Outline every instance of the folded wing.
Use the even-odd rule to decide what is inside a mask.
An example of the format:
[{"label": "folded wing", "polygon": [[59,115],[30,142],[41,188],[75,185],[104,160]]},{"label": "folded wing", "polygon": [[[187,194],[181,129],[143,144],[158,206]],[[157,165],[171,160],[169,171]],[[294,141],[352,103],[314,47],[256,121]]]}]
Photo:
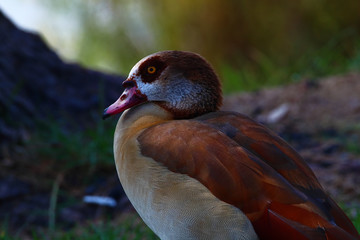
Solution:
[{"label": "folded wing", "polygon": [[198,180],[205,186],[219,199],[235,206],[242,210],[252,222],[255,230],[261,239],[337,239],[341,236],[342,240],[358,238],[358,234],[350,221],[332,199],[327,196],[311,170],[297,153],[279,137],[261,125],[240,114],[235,113],[215,112],[190,120],[173,121],[151,127],[142,132],[138,138],[141,153],[161,163],[170,170],[177,173],[186,174]]}]

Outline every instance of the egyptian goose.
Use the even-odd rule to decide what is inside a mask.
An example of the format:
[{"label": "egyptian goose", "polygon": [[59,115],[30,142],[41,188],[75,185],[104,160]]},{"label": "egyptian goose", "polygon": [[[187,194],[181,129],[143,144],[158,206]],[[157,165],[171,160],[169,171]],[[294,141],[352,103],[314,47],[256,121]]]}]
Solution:
[{"label": "egyptian goose", "polygon": [[162,239],[350,239],[360,239],[359,235],[351,222],[339,207],[324,191],[314,174],[298,153],[278,136],[262,125],[239,113],[217,111],[222,103],[221,84],[213,69],[205,59],[194,53],[178,51],[163,51],[145,57],[133,67],[123,85],[125,89],[119,99],[104,111],[104,118],[124,111],[116,127],[114,142],[115,162],[120,181],[129,199],[146,224]]}]

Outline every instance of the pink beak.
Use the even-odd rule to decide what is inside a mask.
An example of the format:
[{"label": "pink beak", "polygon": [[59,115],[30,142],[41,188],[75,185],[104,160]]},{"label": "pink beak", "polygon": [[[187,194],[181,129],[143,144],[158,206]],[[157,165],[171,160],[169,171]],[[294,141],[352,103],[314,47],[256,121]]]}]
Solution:
[{"label": "pink beak", "polygon": [[103,120],[111,116],[122,112],[130,108],[139,104],[147,101],[147,97],[140,92],[135,85],[130,87],[126,88],[122,94],[117,101],[104,110],[103,116]]}]

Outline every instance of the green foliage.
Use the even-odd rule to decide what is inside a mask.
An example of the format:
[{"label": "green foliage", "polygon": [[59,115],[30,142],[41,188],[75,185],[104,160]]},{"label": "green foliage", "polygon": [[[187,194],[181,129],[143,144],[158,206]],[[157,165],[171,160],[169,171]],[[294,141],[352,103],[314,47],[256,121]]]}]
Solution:
[{"label": "green foliage", "polygon": [[[125,217],[119,221],[102,221],[95,223],[89,223],[84,225],[80,225],[69,231],[65,231],[59,228],[54,228],[54,231],[52,233],[39,231],[40,232],[33,232],[31,235],[31,239],[38,240],[52,239],[55,240],[70,240],[74,239],[87,240],[113,240],[117,239],[124,240],[138,240],[142,239],[153,240],[158,240],[157,236],[142,222],[138,216],[134,215],[130,215]],[[0,240],[15,240],[22,239],[22,237],[18,236],[20,234],[11,235],[8,230],[7,226],[3,225],[0,231]]]},{"label": "green foliage", "polygon": [[87,165],[94,169],[99,165],[113,165],[113,155],[112,148],[114,125],[115,121],[104,121],[100,120],[95,128],[87,128],[82,131],[65,130],[56,121],[49,121],[43,122],[39,125],[37,133],[27,145],[31,148],[33,157],[37,159],[46,159],[58,163],[57,170],[65,170]]},{"label": "green foliage", "polygon": [[97,223],[93,223],[86,226],[79,227],[74,230],[67,232],[60,232],[52,239],[65,240],[70,239],[103,240],[116,240],[114,239],[126,240],[131,239],[129,240],[150,239],[148,240],[154,239],[154,240],[158,239],[154,233],[148,228],[147,228],[145,224],[134,217],[129,217],[116,226],[114,223],[107,223],[103,222]]},{"label": "green foliage", "polygon": [[360,156],[360,150],[359,146],[360,138],[360,124],[357,124],[353,125],[346,125],[342,127],[339,128],[337,133],[335,137],[330,131],[330,133],[326,133],[326,132],[319,138],[324,139],[331,139],[340,145],[344,151]]},{"label": "green foliage", "polygon": [[[237,0],[201,0],[197,1],[187,0],[174,2],[170,0],[161,1],[147,0],[114,0],[94,1],[75,0],[53,1],[41,0],[57,12],[76,12],[76,23],[80,26],[77,35],[80,39],[76,46],[78,60],[86,65],[127,74],[136,61],[150,53],[167,49],[187,50],[200,53],[212,63],[222,75],[239,76],[238,83],[234,81],[224,84],[229,91],[255,89],[259,86],[267,86],[288,82],[303,76],[318,77],[345,70],[343,64],[353,58],[353,67],[348,65],[350,69],[359,69],[359,56],[360,16],[358,12],[360,1],[347,0],[340,2],[336,0],[313,1],[309,0],[293,1],[281,0],[277,2],[262,0],[253,1]],[[240,75],[244,79],[239,80]]]},{"label": "green foliage", "polygon": [[[316,78],[360,70],[360,42],[354,29],[347,29],[331,39],[322,47],[312,51],[305,53],[300,57],[285,63],[278,63],[273,59],[259,52],[253,57],[254,61],[252,62],[243,61],[238,69],[229,65],[223,65],[220,72],[223,80],[224,92],[227,93],[238,91],[250,91],[257,90],[261,88],[294,82],[307,78]],[[346,42],[351,42],[354,47],[354,51],[350,50]]]},{"label": "green foliage", "polygon": [[352,220],[354,225],[358,232],[360,232],[360,209],[357,209],[356,214],[353,218],[352,216]]},{"label": "green foliage", "polygon": [[6,240],[11,239],[16,240],[20,238],[15,237],[11,238],[10,234],[9,234],[7,222],[2,222],[0,226],[0,240]]},{"label": "green foliage", "polygon": [[359,233],[360,231],[360,212],[359,214],[360,210],[358,209],[357,208],[357,212],[355,216],[355,217],[352,218],[353,223]]},{"label": "green foliage", "polygon": [[342,209],[344,210],[347,215],[351,220],[358,232],[360,233],[360,207],[359,205],[355,206],[348,206],[343,204],[339,204]]},{"label": "green foliage", "polygon": [[[54,240],[70,240],[74,239],[93,240],[110,240],[114,239],[129,240],[138,240],[142,239],[151,240],[156,240],[159,238],[138,218],[140,217],[133,215],[135,216],[128,216],[124,219],[116,223],[108,221],[108,222],[91,223],[82,226],[78,226],[74,229],[69,231],[64,231],[60,229],[55,229],[56,231],[50,236],[45,233],[37,233],[33,232],[32,239],[37,240],[53,239]],[[360,209],[355,207],[348,207],[342,206],[352,221],[358,232],[360,232]],[[16,240],[23,239],[16,235],[11,235],[8,230],[6,224],[2,224],[0,232],[0,240]]]}]

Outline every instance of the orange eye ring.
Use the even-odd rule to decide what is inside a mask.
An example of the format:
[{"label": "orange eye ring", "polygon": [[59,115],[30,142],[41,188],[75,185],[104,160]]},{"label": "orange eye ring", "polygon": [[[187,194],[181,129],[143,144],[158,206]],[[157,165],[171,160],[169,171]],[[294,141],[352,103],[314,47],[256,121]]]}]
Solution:
[{"label": "orange eye ring", "polygon": [[147,72],[150,74],[154,74],[156,70],[157,69],[153,66],[151,66],[147,68]]}]

